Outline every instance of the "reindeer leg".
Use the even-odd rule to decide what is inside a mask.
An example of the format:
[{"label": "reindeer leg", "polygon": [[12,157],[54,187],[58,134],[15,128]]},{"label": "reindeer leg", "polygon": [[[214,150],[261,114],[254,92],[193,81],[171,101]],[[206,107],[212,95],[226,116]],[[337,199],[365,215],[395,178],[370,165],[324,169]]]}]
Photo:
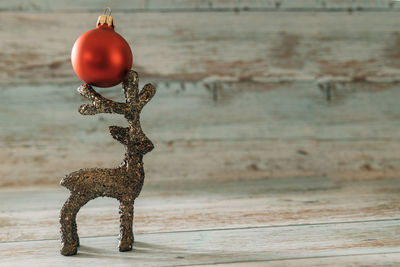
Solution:
[{"label": "reindeer leg", "polygon": [[81,246],[80,245],[80,242],[79,237],[77,231],[76,215],[78,213],[76,213],[73,220],[73,228],[74,240],[76,240],[77,247]]},{"label": "reindeer leg", "polygon": [[130,198],[123,198],[120,202],[120,234],[119,251],[123,252],[124,251],[128,251],[132,250],[132,248],[134,240],[132,228],[133,220],[133,207],[134,201]]},{"label": "reindeer leg", "polygon": [[79,245],[79,238],[77,233],[76,216],[79,210],[83,205],[87,203],[87,201],[80,198],[80,196],[72,194],[66,201],[63,206],[61,210],[60,216],[61,232],[61,241],[62,247],[60,253],[65,256],[75,255],[77,252],[77,248]]}]

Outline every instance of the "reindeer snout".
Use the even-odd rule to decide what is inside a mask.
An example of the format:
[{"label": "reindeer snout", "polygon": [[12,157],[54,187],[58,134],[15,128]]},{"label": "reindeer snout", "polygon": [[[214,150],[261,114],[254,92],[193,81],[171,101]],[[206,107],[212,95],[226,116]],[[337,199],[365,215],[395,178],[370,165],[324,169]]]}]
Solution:
[{"label": "reindeer snout", "polygon": [[141,154],[145,154],[153,150],[154,148],[152,141],[148,138],[144,134],[140,136],[141,137],[135,140],[135,144],[138,150]]},{"label": "reindeer snout", "polygon": [[148,139],[147,139],[144,146],[145,146],[144,153],[144,154],[150,152],[154,149],[154,144]]}]

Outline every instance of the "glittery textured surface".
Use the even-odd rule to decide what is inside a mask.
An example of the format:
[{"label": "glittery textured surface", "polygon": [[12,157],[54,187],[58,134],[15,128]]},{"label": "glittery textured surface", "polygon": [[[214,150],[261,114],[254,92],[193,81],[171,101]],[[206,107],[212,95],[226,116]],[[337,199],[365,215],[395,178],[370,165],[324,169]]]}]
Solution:
[{"label": "glittery textured surface", "polygon": [[109,126],[112,137],[124,145],[126,149],[124,160],[118,168],[99,168],[81,169],[66,175],[59,183],[69,189],[71,194],[63,206],[60,213],[61,235],[61,254],[67,256],[76,254],[79,243],[79,238],[77,233],[76,216],[80,209],[89,201],[98,197],[112,197],[120,201],[120,234],[119,251],[128,251],[132,249],[133,239],[132,225],[133,221],[133,205],[142,188],[144,179],[143,160],[143,155],[149,152],[154,148],[153,144],[142,131],[140,124],[140,113],[145,104],[149,102],[156,92],[156,88],[150,84],[146,84],[140,93],[138,87],[138,74],[131,70],[127,75],[122,85],[126,99],[125,103],[115,102],[105,98],[95,91],[90,85],[84,84],[78,88],[78,92],[86,98],[92,101],[92,103],[82,105],[78,111],[83,115],[93,115],[101,113],[115,113],[123,115],[129,123],[129,127]]}]

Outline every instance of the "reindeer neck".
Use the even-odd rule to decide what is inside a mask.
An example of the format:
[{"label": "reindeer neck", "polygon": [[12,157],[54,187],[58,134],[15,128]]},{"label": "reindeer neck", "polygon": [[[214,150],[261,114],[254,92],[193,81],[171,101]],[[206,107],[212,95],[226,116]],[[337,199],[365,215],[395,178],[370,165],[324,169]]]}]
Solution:
[{"label": "reindeer neck", "polygon": [[[135,149],[137,145],[138,144],[128,144],[126,147],[125,159],[124,162],[128,171],[129,172],[133,171],[137,171],[139,169],[143,168],[143,155],[139,153],[137,149]],[[133,112],[135,113],[127,114],[126,119],[128,120],[129,126],[129,135],[130,135],[129,139],[132,140],[136,136],[140,135],[142,132],[140,121],[139,113],[137,112]]]},{"label": "reindeer neck", "polygon": [[123,166],[126,168],[128,173],[134,173],[143,169],[143,156],[130,146],[126,146],[126,149],[124,161],[122,165]]},{"label": "reindeer neck", "polygon": [[125,115],[125,117],[127,120],[129,124],[128,128],[129,128],[130,139],[142,133],[142,131],[140,121],[140,117],[139,112],[133,112]]},{"label": "reindeer neck", "polygon": [[143,168],[143,155],[138,154],[136,153],[132,153],[128,151],[125,154],[124,164],[128,172],[135,171],[141,168]]}]

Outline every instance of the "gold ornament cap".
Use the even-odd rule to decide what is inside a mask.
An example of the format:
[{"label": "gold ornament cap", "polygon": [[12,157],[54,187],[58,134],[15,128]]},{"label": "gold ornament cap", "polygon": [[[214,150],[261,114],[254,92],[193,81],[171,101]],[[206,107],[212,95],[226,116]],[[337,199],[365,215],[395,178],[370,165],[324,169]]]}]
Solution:
[{"label": "gold ornament cap", "polygon": [[[104,14],[100,15],[98,18],[96,26],[101,26],[105,24],[108,26],[115,28],[115,22],[112,16],[111,15],[111,8],[107,7],[104,12]],[[109,11],[109,13],[107,16],[106,12]]]}]

